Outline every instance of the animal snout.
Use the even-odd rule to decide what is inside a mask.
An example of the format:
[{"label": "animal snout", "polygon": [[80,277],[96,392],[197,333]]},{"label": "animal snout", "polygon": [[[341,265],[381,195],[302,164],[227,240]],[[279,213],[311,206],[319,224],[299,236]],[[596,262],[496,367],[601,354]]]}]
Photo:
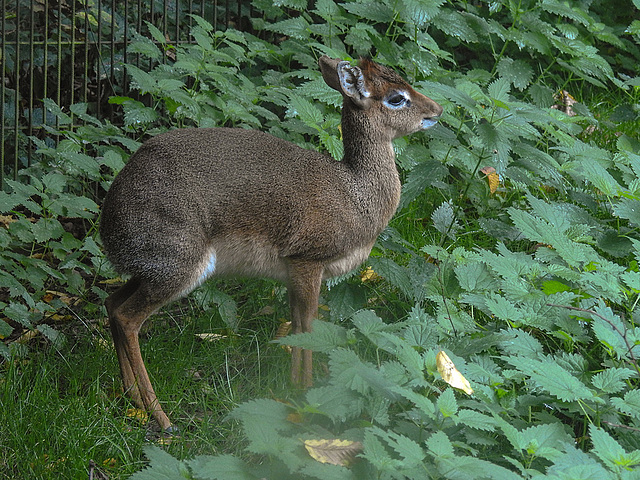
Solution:
[{"label": "animal snout", "polygon": [[426,130],[427,129],[433,127],[437,123],[440,118],[440,114],[436,116],[426,117],[422,120],[422,129]]}]

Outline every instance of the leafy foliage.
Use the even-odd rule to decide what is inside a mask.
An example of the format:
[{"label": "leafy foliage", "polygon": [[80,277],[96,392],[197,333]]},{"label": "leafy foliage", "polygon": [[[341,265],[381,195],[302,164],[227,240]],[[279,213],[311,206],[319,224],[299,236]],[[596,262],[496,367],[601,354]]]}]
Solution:
[{"label": "leafy foliage", "polygon": [[[157,133],[171,126],[229,125],[256,128],[341,158],[338,95],[322,83],[315,62],[320,53],[345,58],[369,52],[377,61],[398,67],[411,83],[445,107],[442,121],[427,134],[396,141],[398,166],[406,180],[398,218],[381,236],[364,275],[350,275],[330,282],[326,295],[330,322],[316,321],[313,332],[278,341],[315,350],[326,369],[317,386],[294,400],[255,399],[239,405],[229,417],[240,424],[246,436],[246,456],[202,456],[180,461],[152,446],[146,450],[151,465],[131,478],[322,478],[637,478],[640,465],[639,328],[637,324],[640,248],[640,180],[638,29],[622,12],[631,5],[547,0],[469,2],[348,2],[318,1],[309,10],[305,1],[256,2],[255,35],[230,29],[219,33],[202,18],[194,17],[193,44],[172,46],[150,24],[151,39],[139,36],[131,48],[155,63],[149,71],[128,68],[135,88],[152,99],[152,107],[128,97],[113,97],[111,102],[122,107],[125,124],[123,130],[87,117],[83,129],[54,132],[67,138],[55,149],[40,141],[43,164],[29,171],[31,185],[10,183],[0,202],[17,219],[0,237],[6,248],[0,256],[11,300],[3,309],[4,316],[28,328],[41,324],[48,307],[38,295],[50,270],[59,284],[87,288],[71,272],[102,267],[102,258],[91,235],[71,241],[57,222],[61,214],[93,221],[96,208],[84,181],[94,181],[104,188],[137,144],[124,134]],[[350,467],[317,463],[304,448],[304,440],[337,439],[362,443],[361,459]],[[454,390],[439,376],[436,357],[443,349],[474,389],[472,396]],[[195,298],[220,307],[229,325],[237,326],[236,310],[229,295],[203,290]],[[598,110],[597,98],[614,90],[628,114],[623,122]],[[491,185],[481,169],[493,167],[500,181]],[[560,90],[566,90],[581,101],[563,105]],[[44,247],[44,257],[15,254]],[[65,114],[49,103],[49,109],[64,121]]]}]

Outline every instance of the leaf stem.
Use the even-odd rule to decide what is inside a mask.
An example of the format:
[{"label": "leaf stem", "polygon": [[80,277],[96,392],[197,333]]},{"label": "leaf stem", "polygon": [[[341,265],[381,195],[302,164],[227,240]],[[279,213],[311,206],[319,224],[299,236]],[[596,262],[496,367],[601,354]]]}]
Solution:
[{"label": "leaf stem", "polygon": [[590,309],[586,309],[578,307],[548,303],[545,305],[552,307],[564,308],[567,309],[587,313],[597,317],[609,324],[623,339],[627,348],[630,359],[630,362],[634,367],[640,376],[640,367],[636,358],[633,352],[633,347],[630,343],[627,337],[627,331],[621,332],[619,328],[612,322],[608,319],[602,315]]}]

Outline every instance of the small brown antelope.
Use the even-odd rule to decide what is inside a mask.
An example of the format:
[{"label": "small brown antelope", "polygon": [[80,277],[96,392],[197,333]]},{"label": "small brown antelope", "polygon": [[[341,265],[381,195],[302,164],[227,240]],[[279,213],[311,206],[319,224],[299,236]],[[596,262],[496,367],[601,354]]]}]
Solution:
[{"label": "small brown antelope", "polygon": [[[140,352],[138,334],[144,321],[163,305],[187,294],[209,277],[231,275],[267,277],[283,281],[288,289],[293,333],[308,332],[317,313],[321,280],[348,272],[366,260],[379,233],[384,229],[398,206],[401,186],[396,168],[392,139],[432,127],[442,112],[442,106],[416,91],[392,70],[363,58],[358,65],[324,56],[318,62],[325,82],[343,95],[342,124],[345,157],[341,162],[259,131],[227,128],[176,129],[145,142],[115,179],[103,204],[100,229],[107,256],[119,272],[132,275],[129,281],[105,300],[124,386],[138,406],[151,412],[164,431],[174,431],[154,392]],[[292,382],[309,387],[312,374],[311,352],[294,347],[292,357]]]}]

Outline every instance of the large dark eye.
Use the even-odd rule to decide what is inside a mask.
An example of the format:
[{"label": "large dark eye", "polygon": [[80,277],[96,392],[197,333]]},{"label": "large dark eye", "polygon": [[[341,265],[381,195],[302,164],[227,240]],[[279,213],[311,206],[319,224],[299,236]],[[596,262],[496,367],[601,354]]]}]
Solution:
[{"label": "large dark eye", "polygon": [[397,92],[392,94],[387,98],[386,102],[390,108],[398,108],[403,106],[408,100],[404,94]]}]

